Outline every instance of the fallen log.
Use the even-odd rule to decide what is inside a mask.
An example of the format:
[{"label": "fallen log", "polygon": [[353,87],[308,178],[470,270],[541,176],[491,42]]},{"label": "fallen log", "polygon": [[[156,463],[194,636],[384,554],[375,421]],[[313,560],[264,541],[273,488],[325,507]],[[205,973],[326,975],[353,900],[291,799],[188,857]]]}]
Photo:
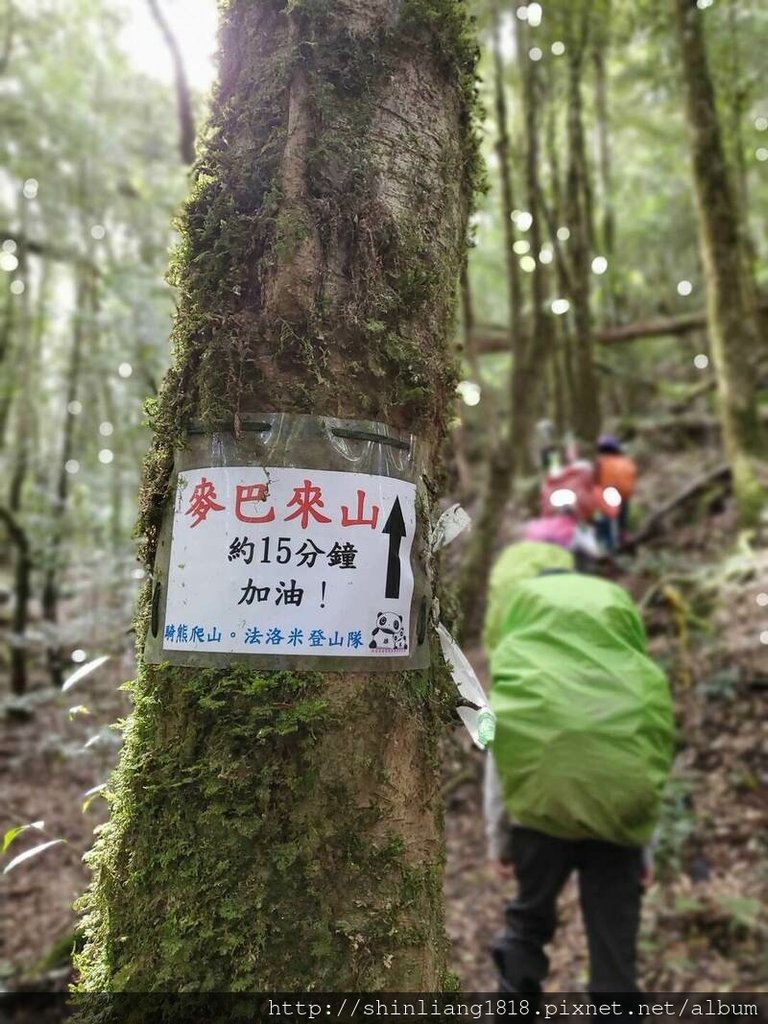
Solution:
[{"label": "fallen log", "polygon": [[[598,343],[608,345],[642,339],[667,336],[682,336],[694,331],[707,329],[707,311],[698,311],[694,313],[679,316],[662,318],[609,327],[596,331],[594,337]],[[479,354],[485,354],[510,350],[509,330],[493,325],[479,325],[472,329],[473,342]],[[758,306],[763,336],[768,335],[768,302],[760,302]]]},{"label": "fallen log", "polygon": [[692,481],[679,492],[653,512],[639,530],[633,534],[631,541],[632,547],[645,542],[658,534],[661,530],[664,519],[671,513],[702,493],[711,486],[718,484],[726,486],[730,485],[731,473],[730,467],[726,464],[720,464]]},{"label": "fallen log", "polygon": [[670,335],[683,335],[698,330],[706,329],[707,323],[707,316],[706,311],[700,311],[695,313],[681,316],[661,318],[657,320],[634,323],[610,327],[597,332],[595,336],[599,342],[606,344]]},{"label": "fallen log", "polygon": [[[715,414],[685,412],[644,419],[634,419],[624,432],[628,438],[639,434],[645,437],[653,436],[653,442],[656,448],[662,450],[677,450],[685,443],[713,440],[720,434],[722,427],[721,422]],[[760,422],[768,427],[768,409],[760,409],[758,415]]]}]

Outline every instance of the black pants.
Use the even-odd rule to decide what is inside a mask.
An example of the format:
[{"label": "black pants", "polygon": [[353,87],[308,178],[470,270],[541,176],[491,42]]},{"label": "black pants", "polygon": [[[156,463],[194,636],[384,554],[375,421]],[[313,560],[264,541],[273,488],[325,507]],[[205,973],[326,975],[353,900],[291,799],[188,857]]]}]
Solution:
[{"label": "black pants", "polygon": [[589,992],[634,993],[638,991],[636,983],[636,943],[640,917],[642,853],[640,848],[624,847],[598,840],[565,840],[514,825],[511,840],[512,857],[518,884],[518,896],[505,908],[505,927],[496,939],[492,950],[502,992],[539,993],[550,964],[543,948],[553,937],[557,923],[556,906],[557,898],[573,869],[578,871],[581,908],[588,940],[590,963]]}]

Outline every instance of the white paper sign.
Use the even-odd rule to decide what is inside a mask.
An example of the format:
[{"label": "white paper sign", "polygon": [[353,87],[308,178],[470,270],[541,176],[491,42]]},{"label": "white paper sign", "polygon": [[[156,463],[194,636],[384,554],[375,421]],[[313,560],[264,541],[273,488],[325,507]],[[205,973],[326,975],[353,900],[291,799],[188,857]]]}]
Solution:
[{"label": "white paper sign", "polygon": [[163,642],[163,650],[270,655],[398,658],[409,656],[410,614],[413,585],[410,555],[415,533],[415,485],[390,477],[310,469],[253,467],[210,467],[183,471],[179,476],[175,503]]}]

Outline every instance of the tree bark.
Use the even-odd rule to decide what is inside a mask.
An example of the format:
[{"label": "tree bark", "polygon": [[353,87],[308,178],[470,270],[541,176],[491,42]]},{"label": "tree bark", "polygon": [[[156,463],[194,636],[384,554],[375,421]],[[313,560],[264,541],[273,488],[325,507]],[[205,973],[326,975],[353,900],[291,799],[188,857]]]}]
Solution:
[{"label": "tree bark", "polygon": [[[221,69],[206,141],[187,208],[175,274],[180,290],[175,362],[159,397],[141,504],[146,566],[151,570],[175,452],[193,416],[209,431],[236,429],[245,413],[278,411],[376,420],[419,434],[434,463],[450,412],[456,377],[449,351],[471,186],[478,169],[473,121],[475,49],[462,4],[454,0],[344,0],[330,5],[303,0],[232,0],[222,6]],[[141,664],[134,688],[135,709],[115,777],[112,816],[91,857],[96,877],[86,900],[88,944],[80,960],[80,989],[174,991],[433,990],[444,983],[446,947],[442,902],[443,855],[437,742],[450,700],[444,680],[436,673],[331,673],[188,668]],[[136,627],[145,636],[149,611],[145,601]]]},{"label": "tree bark", "polygon": [[726,160],[702,26],[702,16],[694,0],[673,0],[680,51],[699,225],[700,244],[707,282],[708,318],[712,355],[718,382],[719,406],[726,452],[732,472],[734,493],[742,522],[747,526],[757,523],[766,496],[758,476],[755,463],[764,458],[765,437],[759,421],[753,361],[760,341],[755,305],[749,299],[755,293],[744,267],[738,209]]}]

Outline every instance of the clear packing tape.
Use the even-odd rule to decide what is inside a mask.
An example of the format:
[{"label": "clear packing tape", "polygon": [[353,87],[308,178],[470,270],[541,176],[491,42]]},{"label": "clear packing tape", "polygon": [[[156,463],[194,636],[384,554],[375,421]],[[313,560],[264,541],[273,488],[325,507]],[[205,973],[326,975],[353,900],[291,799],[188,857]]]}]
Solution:
[{"label": "clear packing tape", "polygon": [[450,669],[463,703],[457,706],[457,713],[463,722],[476,746],[483,750],[494,740],[496,718],[489,705],[484,691],[470,663],[444,625],[440,623],[436,628],[443,655]]},{"label": "clear packing tape", "polygon": [[471,518],[459,504],[454,504],[441,515],[432,532],[431,543],[432,552],[435,552],[448,545],[461,533],[471,525]]},{"label": "clear packing tape", "polygon": [[[422,670],[429,666],[428,626],[431,603],[429,572],[431,533],[418,510],[428,504],[423,478],[425,449],[416,437],[381,423],[281,413],[242,416],[238,437],[228,430],[210,435],[193,422],[185,447],[177,453],[169,490],[175,495],[166,510],[152,578],[152,617],[143,658],[150,663],[219,666],[242,663],[259,670],[379,671]],[[344,488],[349,522],[339,521],[339,505],[320,503],[316,477],[323,477],[324,502],[329,502],[328,487]],[[331,564],[329,543],[353,539],[357,562]],[[295,518],[299,489],[325,512]],[[366,486],[366,516],[375,504],[380,521],[365,518],[355,499],[355,487]],[[216,494],[199,513],[193,505],[199,487]],[[371,568],[360,565],[367,553],[387,571],[371,579]],[[268,497],[276,505],[271,522],[254,502]],[[336,605],[351,617],[345,628],[328,617]],[[345,589],[341,583],[350,569],[358,569],[359,586]],[[394,520],[393,494],[407,494],[399,508],[400,523]],[[301,620],[311,597],[316,620]],[[298,646],[288,648],[290,626]],[[330,522],[328,543],[319,535]],[[362,608],[365,622],[351,622]],[[291,486],[302,484],[288,503]],[[340,526],[358,526],[345,536]],[[268,645],[279,638],[281,646]]]},{"label": "clear packing tape", "polygon": [[[495,716],[489,705],[485,692],[470,663],[444,625],[440,622],[436,628],[443,656],[450,669],[462,701],[456,710],[476,746],[483,750],[493,741],[495,733]],[[450,543],[471,524],[471,519],[464,509],[455,503],[441,515],[432,533],[431,546],[434,552]]]}]

